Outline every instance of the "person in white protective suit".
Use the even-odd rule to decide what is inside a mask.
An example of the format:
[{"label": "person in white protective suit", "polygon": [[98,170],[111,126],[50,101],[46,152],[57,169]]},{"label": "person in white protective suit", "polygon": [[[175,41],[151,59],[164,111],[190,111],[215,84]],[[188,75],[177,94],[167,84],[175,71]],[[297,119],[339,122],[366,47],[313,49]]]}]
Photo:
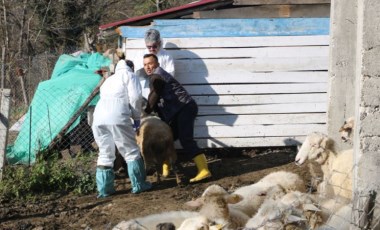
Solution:
[{"label": "person in white protective suit", "polygon": [[[175,77],[175,71],[174,60],[172,56],[163,48],[163,42],[159,31],[155,29],[148,29],[145,33],[144,38],[146,49],[144,50],[144,54],[155,54],[158,59],[161,68],[162,68],[172,76]],[[149,83],[149,78],[146,74],[143,68],[143,62],[139,60],[136,64],[136,72],[137,76],[139,76],[142,87],[142,94],[145,99],[147,99],[150,92]],[[138,57],[142,60],[144,58]]]},{"label": "person in white protective suit", "polygon": [[[116,64],[115,73],[106,79],[100,88],[100,99],[95,108],[92,128],[95,140],[99,148],[99,153],[97,161],[96,178],[97,188],[99,193],[98,197],[105,197],[110,195],[115,192],[114,187],[114,175],[113,166],[115,158],[115,145],[127,163],[128,173],[132,187],[132,193],[139,193],[147,190],[151,188],[151,184],[146,181],[146,175],[144,163],[138,146],[136,142],[134,128],[137,129],[140,124],[141,108],[141,103],[142,99],[141,92],[141,87],[138,79],[129,66],[128,67],[125,60],[121,60]],[[134,120],[133,124],[131,118]]]}]

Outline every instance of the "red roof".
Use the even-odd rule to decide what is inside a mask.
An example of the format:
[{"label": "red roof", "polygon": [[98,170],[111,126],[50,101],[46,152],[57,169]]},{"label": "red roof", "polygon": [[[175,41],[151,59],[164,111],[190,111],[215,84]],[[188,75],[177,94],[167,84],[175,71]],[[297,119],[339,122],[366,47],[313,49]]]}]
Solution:
[{"label": "red roof", "polygon": [[[105,30],[110,29],[124,25],[131,25],[131,24],[135,25],[143,21],[146,23],[151,22],[153,18],[172,18],[173,16],[171,17],[167,17],[172,13],[177,13],[180,11],[186,11],[195,8],[195,9],[200,7],[210,5],[214,5],[213,3],[219,4],[222,5],[226,5],[230,4],[234,1],[232,0],[201,0],[194,2],[184,5],[156,12],[140,16],[129,18],[125,20],[120,21],[102,25],[98,26],[100,30]],[[177,17],[178,17],[178,15],[174,15]]]}]

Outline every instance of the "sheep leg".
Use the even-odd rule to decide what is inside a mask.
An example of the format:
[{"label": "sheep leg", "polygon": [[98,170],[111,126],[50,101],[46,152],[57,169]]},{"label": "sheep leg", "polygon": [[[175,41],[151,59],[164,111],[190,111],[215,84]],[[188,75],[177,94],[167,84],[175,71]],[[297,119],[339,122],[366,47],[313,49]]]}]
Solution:
[{"label": "sheep leg", "polygon": [[181,187],[185,185],[185,177],[183,173],[183,169],[181,165],[177,162],[173,164],[172,165],[173,171],[176,177],[176,181],[177,185]]},{"label": "sheep leg", "polygon": [[157,184],[160,184],[161,183],[160,174],[160,170],[162,163],[161,165],[159,164],[155,164],[156,173],[155,171],[156,176],[156,180]]}]

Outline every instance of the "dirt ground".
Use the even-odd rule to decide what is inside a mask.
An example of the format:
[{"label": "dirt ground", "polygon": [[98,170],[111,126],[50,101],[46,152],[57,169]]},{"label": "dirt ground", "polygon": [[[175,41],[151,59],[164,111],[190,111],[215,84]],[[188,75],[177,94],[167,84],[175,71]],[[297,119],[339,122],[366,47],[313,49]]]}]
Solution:
[{"label": "dirt ground", "polygon": [[[296,152],[296,148],[283,148],[216,150],[211,150],[206,153],[213,176],[206,182],[179,187],[176,184],[174,177],[165,178],[159,185],[154,184],[154,188],[150,191],[135,195],[130,193],[130,184],[128,178],[122,176],[116,180],[117,193],[109,198],[97,199],[95,193],[90,195],[80,197],[69,195],[58,197],[45,198],[38,201],[23,203],[8,202],[0,205],[0,229],[33,229],[37,230],[54,229],[110,229],[121,221],[150,214],[174,210],[189,210],[184,203],[201,195],[205,188],[212,184],[219,184],[230,192],[234,191],[237,187],[254,183],[271,172],[282,170],[290,171],[299,174],[307,183],[310,176],[306,166],[300,167],[293,163]],[[196,171],[195,165],[191,162],[183,162],[185,173],[192,177]],[[147,178],[154,183],[155,179],[152,175]]]}]

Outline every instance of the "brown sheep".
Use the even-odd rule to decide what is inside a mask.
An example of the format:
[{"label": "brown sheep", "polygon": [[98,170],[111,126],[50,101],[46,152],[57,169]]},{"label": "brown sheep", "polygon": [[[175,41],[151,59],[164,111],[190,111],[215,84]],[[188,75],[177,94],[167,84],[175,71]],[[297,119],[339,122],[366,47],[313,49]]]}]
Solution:
[{"label": "brown sheep", "polygon": [[141,153],[144,159],[146,168],[150,168],[154,166],[156,171],[157,181],[159,184],[160,180],[160,175],[162,171],[162,166],[164,161],[169,163],[175,173],[177,184],[181,186],[182,182],[181,177],[179,173],[180,164],[176,164],[177,158],[176,150],[175,150],[173,137],[171,129],[168,125],[157,117],[153,116],[149,116],[141,119],[141,124],[136,134],[136,139],[141,151]]}]

